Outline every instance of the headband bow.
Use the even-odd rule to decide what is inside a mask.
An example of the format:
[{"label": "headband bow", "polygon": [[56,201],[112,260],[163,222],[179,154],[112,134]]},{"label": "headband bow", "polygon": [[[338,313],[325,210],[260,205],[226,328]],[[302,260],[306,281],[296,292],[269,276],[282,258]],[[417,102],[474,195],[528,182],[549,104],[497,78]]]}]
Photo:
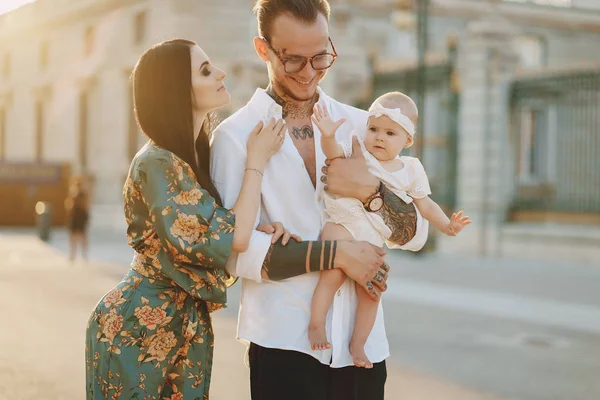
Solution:
[{"label": "headband bow", "polygon": [[393,121],[402,126],[411,137],[414,137],[415,131],[415,126],[408,116],[402,113],[401,109],[399,108],[390,109],[385,107],[378,103],[375,103],[370,107],[369,112],[369,117],[373,116],[377,118],[384,115],[389,117]]}]

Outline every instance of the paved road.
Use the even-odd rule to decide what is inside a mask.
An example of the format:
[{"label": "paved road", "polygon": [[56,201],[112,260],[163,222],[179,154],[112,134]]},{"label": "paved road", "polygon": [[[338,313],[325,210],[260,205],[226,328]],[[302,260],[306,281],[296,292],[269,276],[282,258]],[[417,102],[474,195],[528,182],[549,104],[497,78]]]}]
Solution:
[{"label": "paved road", "polygon": [[596,400],[600,398],[600,269],[573,265],[546,264],[503,260],[466,260],[433,258],[418,260],[404,258],[394,261],[394,281],[389,292],[384,296],[388,335],[390,339],[394,361],[449,380],[503,397],[526,400]]},{"label": "paved road", "polygon": [[[389,399],[420,399],[432,400],[434,395],[399,395],[411,384],[419,382],[430,388],[438,386],[436,393],[457,393],[467,388],[457,399],[486,398],[482,393],[492,394],[503,399],[538,400],[600,400],[600,268],[577,265],[568,265],[515,260],[481,260],[469,258],[427,256],[413,257],[395,251],[390,257],[393,273],[390,289],[384,297],[387,330],[392,352],[390,366],[405,380],[391,379],[388,387]],[[92,238],[91,258],[119,263],[121,267],[98,267],[98,273],[113,280],[122,275],[132,255],[121,236],[94,231]],[[217,314],[216,325],[226,333],[223,337],[231,337],[234,333],[240,284],[236,284],[230,292],[230,308]],[[50,242],[58,249],[66,250],[66,234],[58,231]],[[243,354],[242,348],[227,353],[229,362],[238,364]],[[238,369],[240,383],[247,378],[247,369]],[[237,343],[227,340],[224,345],[235,349]],[[228,379],[228,375],[215,374],[217,380]],[[440,399],[450,399],[449,395],[441,395]]]}]

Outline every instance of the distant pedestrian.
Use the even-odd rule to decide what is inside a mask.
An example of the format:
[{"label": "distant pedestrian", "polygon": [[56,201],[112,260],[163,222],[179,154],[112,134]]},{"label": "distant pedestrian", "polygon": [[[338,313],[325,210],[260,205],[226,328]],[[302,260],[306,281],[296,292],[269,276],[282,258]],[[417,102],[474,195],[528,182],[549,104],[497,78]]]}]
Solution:
[{"label": "distant pedestrian", "polygon": [[69,189],[68,197],[65,201],[65,206],[68,218],[67,225],[69,232],[69,237],[70,259],[72,262],[76,259],[77,248],[81,247],[82,257],[87,260],[88,254],[88,243],[87,232],[89,217],[90,197],[82,177],[76,177],[73,181]]}]

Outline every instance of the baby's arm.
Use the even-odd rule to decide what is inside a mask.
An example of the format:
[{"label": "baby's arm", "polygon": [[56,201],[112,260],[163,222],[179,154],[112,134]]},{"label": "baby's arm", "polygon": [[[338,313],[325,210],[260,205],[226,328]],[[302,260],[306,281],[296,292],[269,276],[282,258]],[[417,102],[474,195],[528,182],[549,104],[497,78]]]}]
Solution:
[{"label": "baby's arm", "polygon": [[455,236],[467,225],[471,223],[470,218],[462,215],[462,211],[453,214],[451,219],[449,219],[439,205],[427,196],[419,199],[413,199],[422,216],[432,224],[441,232],[449,236]]},{"label": "baby's arm", "polygon": [[335,140],[335,136],[329,137],[322,135],[321,138],[321,144],[322,150],[327,159],[342,158],[345,156],[343,146]]},{"label": "baby's arm", "polygon": [[328,159],[339,158],[345,156],[343,148],[336,140],[335,135],[338,128],[345,122],[344,118],[334,122],[329,115],[327,108],[319,105],[315,105],[313,112],[312,120],[318,128],[321,134],[321,145],[323,152]]}]

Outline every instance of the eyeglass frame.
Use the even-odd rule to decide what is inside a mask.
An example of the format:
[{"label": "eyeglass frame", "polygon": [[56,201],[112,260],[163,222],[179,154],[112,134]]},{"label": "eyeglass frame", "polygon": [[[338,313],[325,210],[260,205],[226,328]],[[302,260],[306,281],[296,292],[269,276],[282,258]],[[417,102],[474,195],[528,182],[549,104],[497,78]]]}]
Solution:
[{"label": "eyeglass frame", "polygon": [[[284,71],[288,74],[295,73],[301,71],[306,67],[307,63],[310,63],[311,67],[316,71],[321,71],[329,69],[333,64],[338,56],[333,42],[329,36],[328,40],[331,45],[333,53],[328,52],[317,54],[311,57],[308,57],[297,55],[294,56],[302,59],[303,57],[304,61],[301,68],[293,72],[289,72],[285,71],[286,63],[292,60],[288,59],[286,60],[282,58],[279,51],[274,48],[270,43],[263,35],[259,37],[266,43],[268,47],[277,57],[284,67]],[[323,56],[325,55],[329,55],[333,57],[331,64],[327,68],[317,69],[313,66],[313,59],[319,56]]]}]

